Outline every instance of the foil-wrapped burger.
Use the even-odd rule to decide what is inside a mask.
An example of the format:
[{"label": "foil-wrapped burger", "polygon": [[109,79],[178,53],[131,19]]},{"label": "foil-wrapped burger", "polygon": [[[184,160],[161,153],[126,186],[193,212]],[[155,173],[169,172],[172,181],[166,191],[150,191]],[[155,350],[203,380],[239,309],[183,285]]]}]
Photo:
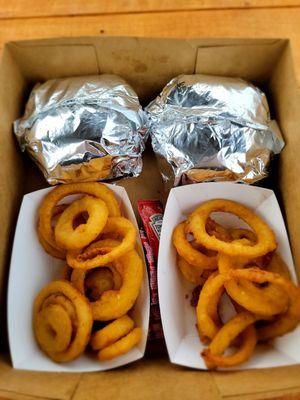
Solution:
[{"label": "foil-wrapped burger", "polygon": [[267,168],[272,154],[277,154],[284,148],[284,143],[278,128],[276,122],[271,120],[266,96],[260,89],[241,79],[196,74],[194,75],[181,75],[171,80],[164,88],[159,96],[146,107],[149,128],[152,140],[152,146],[158,158],[163,179],[169,186],[195,182],[228,180],[249,183],[253,183],[267,176]]},{"label": "foil-wrapped burger", "polygon": [[135,92],[122,78],[112,75],[105,74],[94,76],[86,76],[49,80],[42,84],[37,84],[33,89],[26,105],[24,117],[14,122],[14,130],[22,151],[27,151],[37,164],[50,184],[104,180],[109,180],[129,176],[138,176],[142,169],[142,153],[144,149],[147,133],[145,126],[145,116]]}]

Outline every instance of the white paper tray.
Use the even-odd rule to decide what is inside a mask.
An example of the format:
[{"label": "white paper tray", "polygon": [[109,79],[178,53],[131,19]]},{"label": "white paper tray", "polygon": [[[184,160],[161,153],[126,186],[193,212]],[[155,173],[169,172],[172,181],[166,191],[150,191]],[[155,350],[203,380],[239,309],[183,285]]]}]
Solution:
[{"label": "white paper tray", "polygon": [[[158,265],[158,280],[159,300],[164,333],[170,361],[175,364],[200,369],[207,369],[200,354],[204,347],[199,339],[196,327],[196,309],[190,306],[191,293],[194,286],[185,282],[176,266],[176,251],[172,244],[172,234],[176,225],[187,218],[188,214],[194,210],[196,206],[203,202],[211,199],[220,198],[237,201],[251,208],[266,221],[275,232],[278,244],[278,251],[289,267],[292,277],[296,281],[295,271],[287,234],[282,215],[274,192],[270,190],[252,186],[229,183],[200,183],[172,189],[169,195],[165,211],[161,235]],[[296,364],[300,362],[300,326],[296,330],[277,339],[270,345],[258,346],[250,360],[235,369],[263,368]]]},{"label": "white paper tray", "polygon": [[[111,369],[136,361],[144,356],[148,331],[149,319],[149,286],[142,245],[138,235],[137,247],[139,253],[144,261],[144,277],[141,290],[132,314],[137,326],[142,327],[143,335],[141,342],[128,353],[111,361],[99,362],[96,357],[96,352],[94,355],[84,354],[74,361],[62,364],[58,364],[49,359],[37,346],[32,329],[32,311],[34,299],[43,286],[55,279],[61,279],[61,268],[65,263],[46,254],[38,240],[36,227],[37,223],[37,211],[39,205],[46,194],[52,187],[25,195],[21,207],[16,229],[11,261],[8,291],[8,323],[10,352],[14,368],[28,370],[77,372],[100,371]],[[107,185],[115,194],[121,203],[123,214],[138,227],[130,201],[124,188],[113,185]]]}]

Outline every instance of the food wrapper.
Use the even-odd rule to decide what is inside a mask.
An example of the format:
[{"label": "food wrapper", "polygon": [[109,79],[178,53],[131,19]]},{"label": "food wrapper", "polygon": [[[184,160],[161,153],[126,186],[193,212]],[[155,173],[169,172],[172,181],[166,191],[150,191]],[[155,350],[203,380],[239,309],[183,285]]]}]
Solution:
[{"label": "food wrapper", "polygon": [[14,131],[22,151],[26,151],[42,171],[49,184],[106,180],[139,175],[142,169],[142,154],[147,136],[144,113],[134,90],[119,76],[104,74],[103,75],[75,77],[50,80],[42,84],[35,85],[28,100],[23,117],[14,122]]},{"label": "food wrapper", "polygon": [[162,176],[168,186],[176,186],[180,184],[210,181],[233,181],[249,183],[253,183],[267,176],[267,170],[271,155],[280,153],[285,144],[275,121],[271,120],[266,96],[260,89],[241,79],[194,74],[196,75],[180,75],[169,82],[156,99],[149,104],[146,108],[153,149],[157,156]]}]

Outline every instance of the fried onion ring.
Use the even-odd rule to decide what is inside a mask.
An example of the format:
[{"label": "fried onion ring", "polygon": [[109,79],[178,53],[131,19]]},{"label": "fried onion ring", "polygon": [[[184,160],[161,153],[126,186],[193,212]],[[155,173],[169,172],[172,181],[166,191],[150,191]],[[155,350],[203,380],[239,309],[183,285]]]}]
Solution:
[{"label": "fried onion ring", "polygon": [[186,261],[183,257],[179,256],[177,258],[177,266],[181,272],[184,278],[189,282],[196,285],[203,285],[205,281],[205,279],[201,276],[203,272],[203,268],[195,266],[193,266]]},{"label": "fried onion ring", "polygon": [[[87,196],[86,196],[74,201],[71,205],[64,210],[59,218],[55,227],[55,240],[59,247],[72,250],[80,249],[88,245],[98,237],[106,224],[108,216],[108,209],[104,201],[100,199]],[[77,216],[85,211],[88,213],[88,218],[86,222],[74,228],[74,221]]]},{"label": "fried onion ring", "polygon": [[185,222],[181,222],[183,223],[178,224],[173,233],[173,243],[179,255],[185,259],[189,264],[205,269],[216,269],[217,265],[217,257],[215,256],[210,257],[206,255],[200,251],[194,248],[190,242],[186,238],[186,234],[185,230],[186,226]]},{"label": "fried onion ring", "polygon": [[93,322],[92,313],[89,303],[69,282],[61,280],[62,281],[54,281],[44,287],[37,296],[34,303],[33,316],[33,326],[36,339],[41,349],[52,359],[57,362],[67,362],[75,359],[84,351],[86,346],[89,341]]},{"label": "fried onion ring", "polygon": [[122,285],[122,278],[119,272],[112,265],[108,265],[110,266],[101,267],[86,271],[82,269],[72,269],[71,277],[70,280],[74,287],[87,297],[91,301],[95,301],[99,299],[103,292],[110,290],[119,290]]},{"label": "fried onion ring", "polygon": [[[212,369],[219,367],[230,367],[241,364],[249,359],[253,352],[257,341],[255,327],[254,329],[253,324],[256,320],[255,316],[245,311],[238,314],[225,324],[214,337],[208,348],[204,350],[201,354],[208,369]],[[234,354],[227,356],[223,355],[225,351],[230,345],[242,332],[242,343],[238,350]]]},{"label": "fried onion ring", "polygon": [[256,236],[253,231],[247,229],[235,228],[229,230],[231,236],[231,240],[236,240],[245,239],[249,240],[250,243],[255,243],[257,239]]},{"label": "fried onion ring", "polygon": [[[255,314],[266,316],[271,316],[282,313],[287,309],[289,300],[286,292],[282,287],[272,283],[264,287],[258,287],[254,284],[246,279],[232,279],[224,283],[225,288],[227,293],[235,302],[243,307],[247,310]],[[228,273],[231,268],[240,268],[244,266],[246,262],[242,263],[242,262],[224,254],[219,254],[219,271],[222,273]]]},{"label": "fried onion ring", "polygon": [[77,252],[67,252],[67,263],[73,268],[89,269],[107,265],[116,259],[133,249],[134,249],[136,238],[136,229],[132,222],[122,217],[114,217],[112,218],[108,218],[107,223],[102,232],[105,234],[113,232],[113,233],[118,232],[119,235],[123,237],[122,241],[120,242],[118,246],[114,247],[108,252],[104,254],[101,254],[101,242],[99,247],[98,245],[98,241],[89,246],[83,253]]},{"label": "fried onion ring", "polygon": [[102,329],[99,330],[92,335],[90,342],[90,344],[93,350],[100,350],[114,343],[126,335],[132,330],[134,326],[134,322],[127,314],[122,317],[117,319],[111,323],[107,325]]},{"label": "fried onion ring", "polygon": [[295,329],[300,320],[300,289],[287,279],[276,273],[261,270],[257,268],[250,268],[244,269],[231,270],[229,273],[232,277],[246,279],[253,282],[261,284],[262,283],[268,282],[276,284],[284,288],[289,297],[289,306],[286,312],[277,317],[275,321],[269,323],[264,327],[258,329],[258,340],[264,341],[280,336]]},{"label": "fried onion ring", "polygon": [[61,185],[56,187],[46,195],[39,208],[39,216],[38,227],[39,237],[42,237],[44,241],[54,248],[60,250],[56,243],[52,227],[51,220],[55,206],[65,197],[74,194],[83,194],[92,196],[100,199],[104,201],[109,211],[109,216],[113,217],[117,217],[121,215],[119,206],[113,192],[106,186],[100,183],[92,182],[94,183],[78,183]]},{"label": "fried onion ring", "polygon": [[[246,207],[233,201],[221,199],[217,199],[208,201],[199,206],[190,216],[188,220],[189,229],[195,238],[196,242],[204,246],[209,249],[221,252],[233,256],[243,256],[252,258],[259,257],[276,249],[276,240],[273,232],[263,220]],[[246,244],[239,241],[225,242],[209,235],[206,230],[206,222],[209,216],[213,212],[227,212],[235,215],[247,223],[255,232],[257,239],[256,243]]]},{"label": "fried onion ring", "polygon": [[[131,250],[112,263],[112,265],[122,277],[122,285],[119,290],[109,290],[104,292],[97,301],[91,303],[93,315],[95,320],[104,321],[112,320],[120,317],[126,314],[132,307],[139,293],[142,281],[143,273],[143,264],[141,259],[135,250]],[[118,246],[118,241],[107,239],[97,243],[97,248],[107,251],[110,251],[114,247]]]},{"label": "fried onion ring", "polygon": [[142,332],[140,328],[134,328],[132,331],[122,338],[116,342],[110,345],[99,351],[98,356],[99,360],[102,361],[109,360],[124,354],[126,353],[137,344],[139,343],[142,337]]},{"label": "fried onion ring", "polygon": [[226,277],[215,272],[209,277],[203,286],[199,298],[196,311],[197,315],[197,323],[200,339],[205,342],[208,339],[213,339],[221,327],[222,325],[218,315],[218,305],[221,297],[224,291],[224,284]]}]

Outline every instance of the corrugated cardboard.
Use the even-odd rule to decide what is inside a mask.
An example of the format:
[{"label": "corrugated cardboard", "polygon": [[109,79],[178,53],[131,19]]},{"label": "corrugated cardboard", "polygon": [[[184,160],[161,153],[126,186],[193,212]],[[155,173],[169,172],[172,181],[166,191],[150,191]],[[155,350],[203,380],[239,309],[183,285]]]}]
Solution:
[{"label": "corrugated cardboard", "polygon": [[[259,83],[267,93],[273,114],[281,126],[287,145],[280,157],[278,181],[296,267],[300,262],[299,224],[300,216],[300,166],[298,153],[300,148],[300,91],[294,74],[293,57],[287,40],[262,40],[198,39],[188,40],[117,38],[67,38],[13,43],[8,44],[5,49],[0,70],[0,157],[1,162],[0,177],[0,260],[1,324],[2,352],[6,351],[4,335],[6,281],[13,232],[22,194],[46,186],[45,182],[38,171],[26,157],[21,157],[12,134],[12,121],[21,115],[26,97],[33,83],[40,79],[95,72],[118,73],[131,83],[145,104],[158,93],[162,86],[173,76],[182,73],[201,72],[245,77]],[[201,372],[172,365],[165,359],[146,359],[130,366],[113,371],[78,375],[70,374],[53,374],[16,371],[11,368],[9,358],[3,356],[0,363],[0,397],[20,399],[107,399],[159,399],[163,398],[182,399],[233,399],[253,400],[280,396],[284,394],[300,392],[300,366],[293,367],[235,372]],[[128,191],[134,206],[138,197],[166,198],[151,149],[145,155],[145,167],[141,177],[121,182]]]}]

